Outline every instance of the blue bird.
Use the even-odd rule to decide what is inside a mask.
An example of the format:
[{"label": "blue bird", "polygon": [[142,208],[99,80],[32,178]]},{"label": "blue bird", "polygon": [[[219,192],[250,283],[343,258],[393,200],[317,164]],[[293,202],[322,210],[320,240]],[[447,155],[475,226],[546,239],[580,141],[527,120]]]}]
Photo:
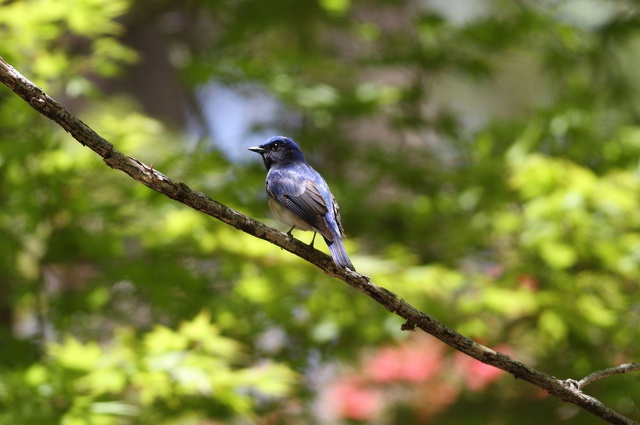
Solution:
[{"label": "blue bird", "polygon": [[[338,205],[330,191],[328,185],[318,172],[308,165],[301,150],[292,139],[282,136],[275,136],[259,146],[248,148],[254,152],[259,153],[262,157],[267,170],[266,187],[269,207],[276,218],[284,224],[292,228],[286,233],[290,236],[294,228],[305,231],[313,231],[321,234],[328,246],[334,262],[340,267],[356,271],[345,250],[342,239],[345,235],[341,224]],[[312,246],[315,239],[315,234],[310,244]]]}]

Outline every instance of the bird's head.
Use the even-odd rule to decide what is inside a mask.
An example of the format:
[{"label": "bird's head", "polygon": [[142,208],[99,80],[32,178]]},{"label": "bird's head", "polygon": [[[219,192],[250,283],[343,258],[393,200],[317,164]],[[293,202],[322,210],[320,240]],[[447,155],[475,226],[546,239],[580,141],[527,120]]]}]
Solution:
[{"label": "bird's head", "polygon": [[305,158],[297,144],[292,139],[282,136],[273,137],[263,144],[258,146],[248,148],[248,149],[261,155],[268,171],[273,166],[288,164],[298,162],[305,162]]}]

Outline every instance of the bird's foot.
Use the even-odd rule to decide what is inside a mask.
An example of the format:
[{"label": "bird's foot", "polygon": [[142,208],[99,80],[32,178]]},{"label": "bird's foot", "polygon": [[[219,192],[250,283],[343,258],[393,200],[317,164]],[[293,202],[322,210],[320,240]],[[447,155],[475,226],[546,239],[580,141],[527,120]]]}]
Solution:
[{"label": "bird's foot", "polygon": [[289,238],[293,238],[292,232],[295,227],[295,225],[291,227],[286,233],[289,237]]}]

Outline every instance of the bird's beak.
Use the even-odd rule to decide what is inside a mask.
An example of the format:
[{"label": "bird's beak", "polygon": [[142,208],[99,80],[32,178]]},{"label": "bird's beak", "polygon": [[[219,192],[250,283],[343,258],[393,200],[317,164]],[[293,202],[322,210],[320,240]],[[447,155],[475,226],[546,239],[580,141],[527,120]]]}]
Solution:
[{"label": "bird's beak", "polygon": [[263,148],[259,146],[254,146],[256,147],[249,147],[248,150],[261,154],[265,152],[266,150]]}]

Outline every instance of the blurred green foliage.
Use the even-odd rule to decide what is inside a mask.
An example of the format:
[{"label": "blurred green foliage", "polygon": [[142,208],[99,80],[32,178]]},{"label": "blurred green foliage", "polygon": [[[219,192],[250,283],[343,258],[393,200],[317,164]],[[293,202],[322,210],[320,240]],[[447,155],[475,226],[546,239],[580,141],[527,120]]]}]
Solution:
[{"label": "blurred green foliage", "polygon": [[[464,2],[372,1],[216,0],[201,2],[23,0],[0,2],[1,56],[59,100],[122,151],[232,207],[280,228],[268,212],[263,186],[265,172],[257,156],[231,161],[248,146],[243,139],[224,149],[212,139],[193,137],[193,121],[207,121],[195,94],[212,81],[237,91],[265,93],[279,104],[279,113],[267,125],[299,141],[311,164],[323,174],[340,204],[349,252],[357,269],[424,311],[462,332],[560,378],[578,378],[595,370],[637,360],[640,353],[640,181],[639,177],[640,132],[638,87],[640,11],[634,1],[515,2],[484,0],[467,9]],[[387,347],[417,337],[400,331],[401,321],[370,300],[291,255],[167,199],[105,167],[101,160],[4,88],[0,98],[0,423],[86,424],[137,423],[329,423],[342,420],[366,422],[366,416],[344,416],[322,401],[332,384],[348,376],[360,392],[367,382],[366,362],[401,352],[404,363],[437,361]],[[474,367],[438,348],[437,365],[457,373],[430,375],[428,385],[375,381],[376,390],[393,396],[369,399],[390,423],[601,423],[597,419],[506,378],[479,388],[469,384]],[[626,375],[594,383],[586,391],[638,421],[638,378]],[[155,100],[146,85],[166,103],[183,106],[183,117],[150,113]],[[144,79],[134,77],[147,64]],[[305,242],[312,235],[294,233]]]},{"label": "blurred green foliage", "polygon": [[208,315],[200,314],[193,321],[184,323],[175,331],[159,325],[143,335],[138,335],[134,329],[125,327],[119,328],[105,349],[95,341],[83,343],[71,336],[63,338],[61,342],[47,347],[48,358],[19,373],[7,373],[4,382],[5,402],[9,407],[0,414],[3,423],[25,424],[40,423],[84,424],[88,423],[113,424],[128,416],[149,423],[161,416],[177,421],[188,419],[195,415],[210,415],[223,418],[251,414],[259,397],[281,397],[290,393],[295,376],[290,369],[283,365],[265,364],[242,368],[236,368],[245,356],[237,341],[221,336],[217,327],[211,324]]}]

